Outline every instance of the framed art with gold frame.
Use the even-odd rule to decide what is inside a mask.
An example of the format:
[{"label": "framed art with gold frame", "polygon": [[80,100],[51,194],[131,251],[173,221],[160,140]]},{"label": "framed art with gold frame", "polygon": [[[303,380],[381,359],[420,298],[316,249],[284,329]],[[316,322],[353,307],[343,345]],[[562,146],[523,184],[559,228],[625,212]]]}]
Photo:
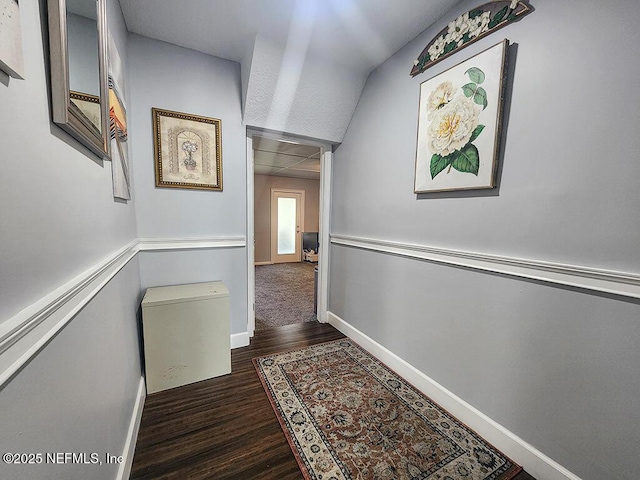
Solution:
[{"label": "framed art with gold frame", "polygon": [[152,107],[152,115],[154,142],[156,187],[210,190],[222,191],[221,120],[213,118],[166,110]]}]

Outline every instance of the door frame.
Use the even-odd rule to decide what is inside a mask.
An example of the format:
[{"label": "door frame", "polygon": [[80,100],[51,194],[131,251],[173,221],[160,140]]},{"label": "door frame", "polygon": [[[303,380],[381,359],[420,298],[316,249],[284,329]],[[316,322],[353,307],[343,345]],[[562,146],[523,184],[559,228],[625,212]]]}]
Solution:
[{"label": "door frame", "polygon": [[281,263],[275,261],[277,254],[277,230],[274,232],[274,216],[276,225],[277,223],[277,208],[274,208],[274,199],[276,194],[280,193],[294,195],[300,195],[300,206],[299,204],[300,219],[296,236],[296,249],[300,254],[298,261],[302,262],[302,232],[304,232],[305,220],[304,221],[305,209],[305,191],[301,190],[272,187],[270,191],[270,203],[271,215],[270,224],[271,228],[270,243],[270,259],[271,263]]},{"label": "door frame", "polygon": [[320,182],[319,243],[317,317],[319,322],[327,323],[329,281],[330,255],[330,226],[332,187],[332,144],[321,140],[298,137],[286,134],[248,127],[246,135],[246,174],[247,196],[247,243],[247,331],[250,337],[254,337],[255,325],[255,237],[254,170],[253,136],[256,135],[277,140],[291,141],[319,147],[321,151],[320,161],[321,165]]}]

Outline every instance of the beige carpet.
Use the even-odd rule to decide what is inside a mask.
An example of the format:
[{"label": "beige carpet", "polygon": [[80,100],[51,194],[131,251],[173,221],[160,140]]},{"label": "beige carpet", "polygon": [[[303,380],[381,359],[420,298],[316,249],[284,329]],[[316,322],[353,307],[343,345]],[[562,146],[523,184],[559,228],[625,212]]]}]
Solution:
[{"label": "beige carpet", "polygon": [[314,290],[314,268],[317,264],[303,263],[287,263],[259,266],[255,268],[256,286],[255,296],[256,300],[256,330],[304,322],[315,321],[316,317],[313,306]]}]

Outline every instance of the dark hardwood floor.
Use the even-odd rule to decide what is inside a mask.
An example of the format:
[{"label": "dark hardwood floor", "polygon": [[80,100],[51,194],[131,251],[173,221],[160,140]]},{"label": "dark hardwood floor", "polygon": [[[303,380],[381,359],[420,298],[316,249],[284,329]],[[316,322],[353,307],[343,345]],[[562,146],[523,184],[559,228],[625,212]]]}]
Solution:
[{"label": "dark hardwood floor", "polygon": [[[299,480],[303,477],[268,400],[252,363],[251,358],[342,338],[342,334],[329,325],[312,322],[258,331],[250,346],[232,350],[232,374],[150,395],[146,398],[130,479],[135,480],[165,479],[196,480],[200,479],[235,480]],[[515,480],[536,480],[523,471]]]}]

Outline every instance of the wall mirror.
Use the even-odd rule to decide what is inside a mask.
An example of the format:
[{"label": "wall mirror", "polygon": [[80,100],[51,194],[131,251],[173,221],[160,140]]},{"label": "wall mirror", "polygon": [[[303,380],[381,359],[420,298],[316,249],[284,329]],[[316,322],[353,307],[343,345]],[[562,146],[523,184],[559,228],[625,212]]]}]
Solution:
[{"label": "wall mirror", "polygon": [[109,159],[109,136],[108,95],[106,53],[106,0],[48,0],[48,6],[52,109],[53,121],[101,158]]}]

